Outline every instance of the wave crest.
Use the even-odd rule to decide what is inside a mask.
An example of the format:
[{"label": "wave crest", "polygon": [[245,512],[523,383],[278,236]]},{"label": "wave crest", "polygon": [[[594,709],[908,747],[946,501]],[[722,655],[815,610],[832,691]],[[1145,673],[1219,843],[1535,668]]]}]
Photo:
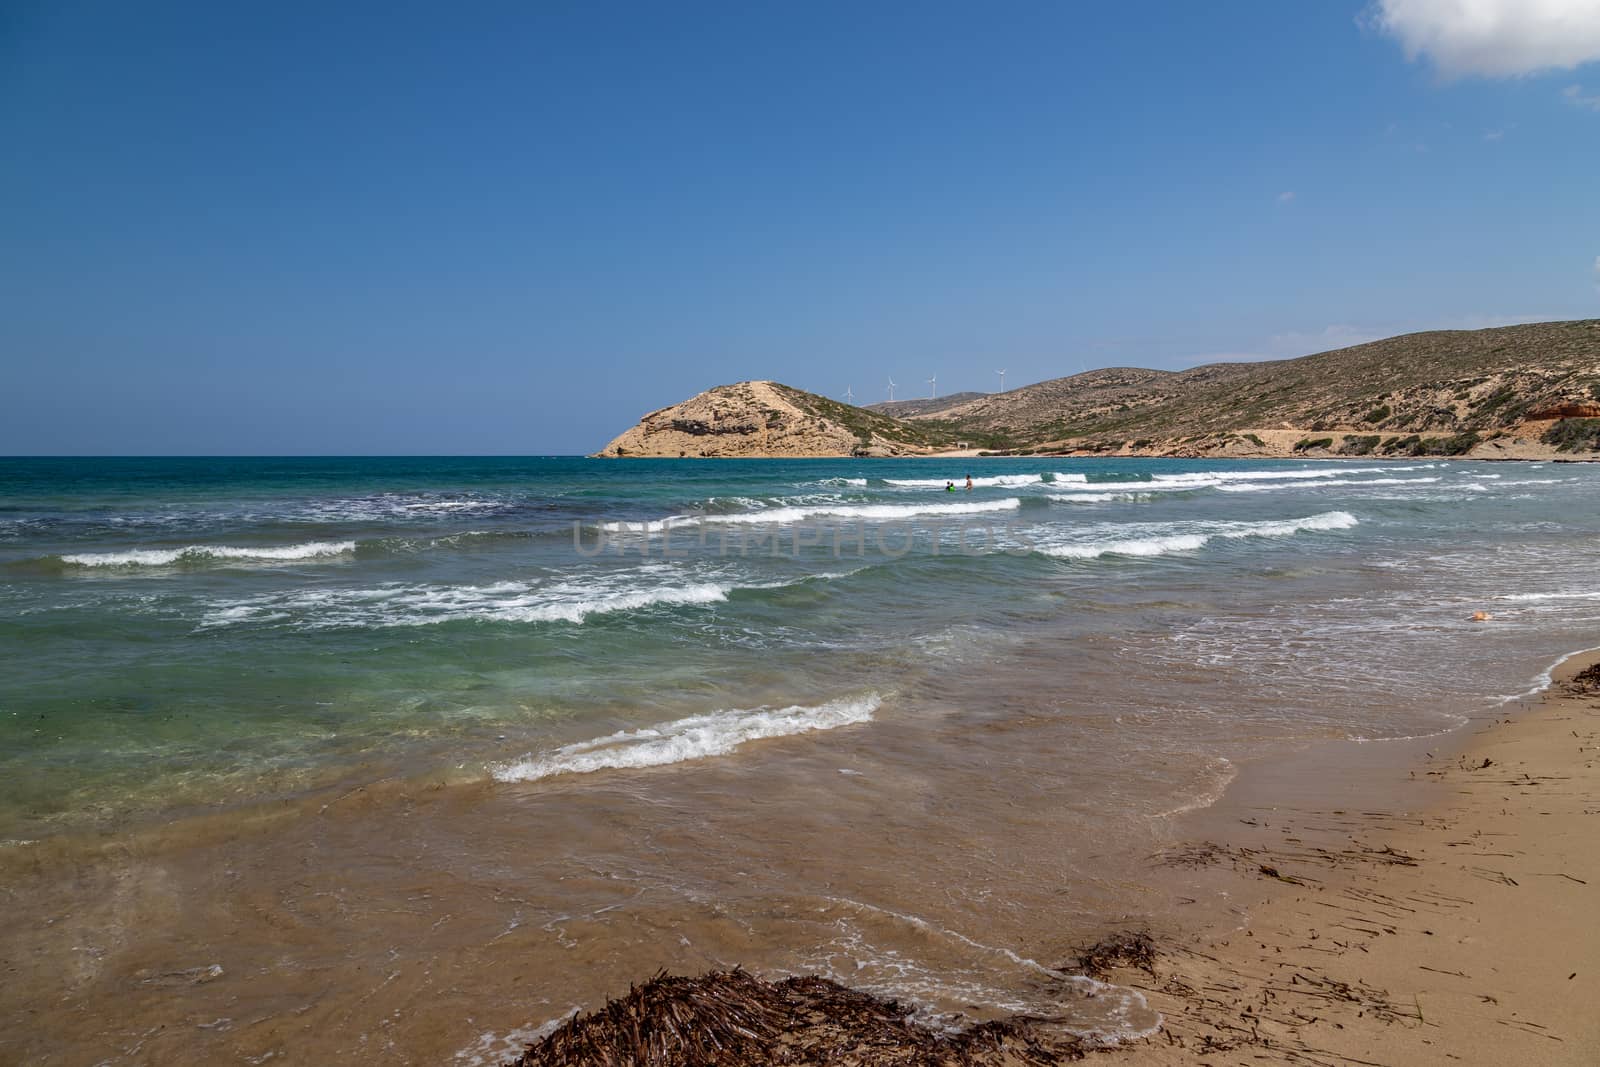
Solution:
[{"label": "wave crest", "polygon": [[463,621],[518,623],[583,623],[590,617],[659,607],[708,604],[723,601],[737,586],[732,583],[702,582],[641,588],[602,583],[562,582],[543,585],[512,581],[480,586],[395,585],[349,589],[313,589],[267,594],[217,605],[199,621],[201,630],[252,624],[284,623],[303,630],[421,626]]},{"label": "wave crest", "polygon": [[[1060,482],[1082,483],[1087,482],[1086,474],[1043,472],[1034,474],[1001,475],[972,477],[974,487],[1019,487]],[[952,481],[961,488],[965,483],[965,478],[911,479],[892,479],[884,479],[885,484],[905,488],[929,488],[942,489]]]},{"label": "wave crest", "polygon": [[723,710],[689,717],[653,727],[622,731],[597,739],[566,745],[542,756],[526,758],[492,767],[491,775],[501,782],[527,782],[564,774],[589,773],[600,770],[659,766],[726,754],[749,741],[831,729],[870,721],[882,702],[878,693],[861,698],[838,700],[815,706]]},{"label": "wave crest", "polygon": [[345,555],[355,551],[356,541],[310,542],[285,546],[231,546],[195,545],[166,549],[140,549],[117,552],[68,554],[60,557],[62,562],[70,565],[90,567],[158,567],[182,564],[198,564],[215,561],[276,562],[296,561]]},{"label": "wave crest", "polygon": [[791,524],[818,518],[836,518],[850,520],[891,520],[921,516],[985,513],[1018,509],[1022,506],[1019,497],[993,501],[964,501],[934,504],[874,504],[778,507],[758,511],[723,514],[697,514],[668,517],[660,520],[603,522],[598,525],[602,531],[624,533],[659,533],[674,529],[710,524]]},{"label": "wave crest", "polygon": [[1090,559],[1109,555],[1132,556],[1154,556],[1200,549],[1216,538],[1228,539],[1287,536],[1302,532],[1343,530],[1359,525],[1359,520],[1348,512],[1333,511],[1298,519],[1273,521],[1194,524],[1199,528],[1133,538],[1121,538],[1044,546],[1037,548],[1042,554],[1069,559]]}]

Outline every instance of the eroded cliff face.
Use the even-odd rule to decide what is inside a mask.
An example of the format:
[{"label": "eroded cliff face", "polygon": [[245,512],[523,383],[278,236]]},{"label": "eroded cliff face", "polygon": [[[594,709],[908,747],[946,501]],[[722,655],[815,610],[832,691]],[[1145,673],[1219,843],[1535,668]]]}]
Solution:
[{"label": "eroded cliff face", "polygon": [[[613,440],[596,455],[604,457],[723,457],[833,457],[857,455],[912,455],[925,453],[927,448],[887,439],[874,432],[873,415],[860,412],[868,421],[850,425],[818,412],[814,405],[804,405],[809,395],[765,381],[748,381],[709,389],[683,402],[645,415],[638,424]],[[861,410],[832,404],[846,414]]]}]

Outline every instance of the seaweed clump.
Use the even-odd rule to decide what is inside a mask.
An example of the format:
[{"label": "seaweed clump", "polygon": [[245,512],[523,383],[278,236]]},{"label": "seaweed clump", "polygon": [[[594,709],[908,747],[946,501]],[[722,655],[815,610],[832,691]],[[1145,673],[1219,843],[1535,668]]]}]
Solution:
[{"label": "seaweed clump", "polygon": [[1600,692],[1600,663],[1596,663],[1575,674],[1568,682],[1568,687],[1573,690],[1582,693]]},{"label": "seaweed clump", "polygon": [[949,1036],[911,1022],[909,1008],[813,975],[768,982],[737,968],[690,977],[661,974],[589,1014],[577,1014],[523,1052],[509,1067],[739,1067],[836,1063],[876,1067],[1039,1067],[1084,1057],[1077,1039],[1046,1039],[1033,1028],[1033,1020],[1020,1016],[981,1024]]},{"label": "seaweed clump", "polygon": [[1076,970],[1092,978],[1105,979],[1118,967],[1129,967],[1141,970],[1153,976],[1156,957],[1156,946],[1148,933],[1139,931],[1128,931],[1113,934],[1081,951],[1076,962]]}]

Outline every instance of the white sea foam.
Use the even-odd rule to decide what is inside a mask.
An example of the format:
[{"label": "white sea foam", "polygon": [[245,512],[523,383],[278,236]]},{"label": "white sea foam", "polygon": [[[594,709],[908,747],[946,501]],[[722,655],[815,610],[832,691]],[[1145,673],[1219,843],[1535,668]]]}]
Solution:
[{"label": "white sea foam", "polygon": [[605,573],[574,575],[541,581],[505,581],[482,585],[388,583],[376,586],[347,588],[300,588],[212,602],[199,621],[199,630],[246,625],[278,625],[304,630],[425,626],[466,621],[505,623],[583,623],[593,617],[654,608],[718,603],[738,589],[772,589],[807,581],[846,577],[848,572],[825,572],[793,578],[757,582],[726,569],[685,574],[659,563]]},{"label": "white sea foam", "polygon": [[1081,502],[1139,498],[1144,499],[1158,499],[1161,494],[1188,492],[1219,486],[1222,482],[1193,483],[1178,485],[1160,484],[1138,481],[1111,483],[1098,483],[1072,487],[1072,492],[1055,492],[1050,495],[1052,499]]},{"label": "white sea foam", "polygon": [[90,567],[160,567],[183,563],[202,563],[210,561],[271,562],[297,561],[340,556],[353,552],[357,546],[354,541],[312,542],[283,546],[233,546],[195,545],[164,549],[143,549],[118,552],[69,554],[60,557],[64,563]]},{"label": "white sea foam", "polygon": [[1136,528],[1146,536],[1130,537],[1122,536],[1041,546],[1036,549],[1041,553],[1062,558],[1087,559],[1110,555],[1131,556],[1153,556],[1198,550],[1217,537],[1227,539],[1288,536],[1302,532],[1343,530],[1358,526],[1358,520],[1348,512],[1334,511],[1297,519],[1276,521],[1188,523],[1165,527],[1141,526]]},{"label": "white sea foam", "polygon": [[[942,1032],[959,1032],[969,1021],[939,1010],[938,1004],[983,1005],[994,1010],[1039,1016],[1040,1025],[1073,1034],[1092,1046],[1112,1046],[1158,1033],[1162,1019],[1140,991],[1048,967],[1007,947],[991,945],[921,917],[845,897],[824,896],[823,900],[860,915],[865,922],[842,917],[834,923],[839,935],[815,953],[811,965],[847,984],[919,1004],[911,1018],[926,1026]],[[917,954],[875,944],[869,930],[883,920],[909,925],[918,932],[917,942],[935,946],[950,942],[969,963],[955,968],[919,959]],[[1073,1015],[1080,1015],[1076,1025],[1071,1025],[1059,1014],[1068,991],[1075,999]]]},{"label": "white sea foam", "polygon": [[1600,599],[1600,591],[1584,590],[1570,590],[1544,593],[1510,594],[1494,597],[1498,600],[1517,602],[1529,602],[1559,600],[1595,600]]},{"label": "white sea foam", "polygon": [[[1050,472],[1049,473],[982,476],[972,477],[974,487],[1021,487],[1060,483],[1087,483],[1087,476],[1081,473]],[[964,487],[966,481],[962,478],[914,479],[885,479],[886,484],[904,488],[927,488],[942,489],[952,481],[959,487]]]},{"label": "white sea foam", "polygon": [[1269,482],[1291,483],[1308,481],[1341,480],[1350,475],[1421,471],[1432,465],[1409,465],[1404,467],[1318,468],[1286,470],[1215,470],[1154,474],[1148,480],[1102,481],[1075,488],[1079,492],[1112,492],[1140,489],[1147,491],[1181,491],[1228,486],[1238,483]]},{"label": "white sea foam", "polygon": [[1346,739],[1359,744],[1384,744],[1388,743],[1421,740],[1446,735],[1453,732],[1471,721],[1468,716],[1445,713],[1440,713],[1440,718],[1444,724],[1438,729],[1415,734],[1380,736],[1374,737],[1359,733],[1348,733]]},{"label": "white sea foam", "polygon": [[1013,510],[1022,506],[1019,498],[1008,498],[1002,500],[912,504],[871,504],[777,507],[757,511],[725,514],[693,514],[641,522],[604,522],[599,528],[608,532],[637,533],[656,533],[687,527],[716,524],[746,525],[757,524],[790,524],[821,518],[834,518],[858,521],[886,521],[923,516],[972,514]]},{"label": "white sea foam", "polygon": [[1178,484],[1186,482],[1219,480],[1224,481],[1268,481],[1334,478],[1352,474],[1382,473],[1418,469],[1414,467],[1370,467],[1366,468],[1319,468],[1288,470],[1220,470],[1153,475],[1151,480],[1157,483]]},{"label": "white sea foam", "polygon": [[1151,556],[1201,549],[1211,538],[1203,533],[1159,537],[1125,539],[1041,547],[1040,551],[1046,554],[1066,558],[1095,558],[1106,555]]},{"label": "white sea foam", "polygon": [[1438,482],[1442,479],[1438,476],[1427,477],[1351,479],[1338,478],[1315,481],[1308,484],[1297,482],[1289,482],[1278,484],[1257,482],[1241,484],[1224,484],[1217,486],[1221,492],[1261,492],[1288,489],[1300,489],[1348,486],[1354,487],[1369,486],[1389,486],[1407,484],[1428,484]]},{"label": "white sea foam", "polygon": [[258,504],[261,517],[273,517],[296,521],[322,523],[357,523],[380,522],[392,519],[421,520],[436,518],[457,518],[466,514],[485,515],[503,511],[516,502],[498,497],[476,496],[437,498],[428,495],[401,493],[382,493],[369,496],[308,500],[281,511],[264,503]]},{"label": "white sea foam", "polygon": [[1117,494],[1136,492],[1148,494],[1182,492],[1213,489],[1229,492],[1261,492],[1299,488],[1351,485],[1376,485],[1436,481],[1440,478],[1350,479],[1345,475],[1419,471],[1427,468],[1420,466],[1290,470],[1204,471],[1154,475],[1148,480],[1105,481],[1073,486],[1071,492],[1056,494],[1055,498],[1076,502],[1099,502],[1100,498],[1119,500],[1130,499]]},{"label": "white sea foam", "polygon": [[479,500],[441,500],[439,501],[424,501],[400,505],[401,509],[407,511],[440,512],[475,511],[485,510],[494,507],[492,503]]},{"label": "white sea foam", "polygon": [[859,698],[838,700],[815,706],[723,710],[685,718],[658,726],[618,732],[598,739],[563,746],[548,753],[495,766],[491,770],[494,779],[505,782],[526,782],[563,774],[588,773],[601,770],[659,766],[726,754],[750,741],[832,729],[871,721],[882,699],[875,693]]},{"label": "white sea foam", "polygon": [[1206,775],[1209,780],[1205,788],[1199,790],[1195,795],[1172,808],[1155,814],[1154,818],[1169,818],[1211,807],[1224,795],[1227,789],[1237,777],[1238,771],[1234,764],[1224,756],[1206,758]]},{"label": "white sea foam", "polygon": [[1541,672],[1535,680],[1534,685],[1522,693],[1508,695],[1498,698],[1494,703],[1499,706],[1532,698],[1552,686],[1554,673],[1569,660],[1577,656],[1600,651],[1600,645],[1575,650],[1562,655]]},{"label": "white sea foam", "polygon": [[456,1052],[452,1061],[460,1067],[498,1067],[519,1057],[528,1046],[538,1042],[561,1026],[582,1009],[580,1005],[572,1005],[564,1012],[537,1026],[518,1028],[504,1032],[484,1031],[470,1044]]},{"label": "white sea foam", "polygon": [[1102,499],[1113,499],[1126,498],[1129,493],[1136,493],[1147,499],[1154,499],[1156,494],[1187,492],[1224,485],[1221,480],[1198,481],[1179,483],[1161,483],[1137,480],[1128,481],[1092,483],[1084,485],[1073,485],[1070,492],[1052,492],[1052,498],[1074,501],[1091,502]]},{"label": "white sea foam", "polygon": [[1159,494],[1148,492],[1125,492],[1108,493],[1062,493],[1053,495],[1052,499],[1067,502],[1082,503],[1136,502],[1157,499]]},{"label": "white sea foam", "polygon": [[290,621],[300,629],[372,628],[431,625],[464,620],[523,623],[560,622],[581,623],[593,616],[660,606],[706,604],[721,601],[736,587],[733,583],[692,582],[631,589],[625,581],[573,581],[545,583],[503,582],[483,586],[390,584],[376,587],[345,589],[304,589],[268,594],[217,604],[201,618],[200,629]]}]

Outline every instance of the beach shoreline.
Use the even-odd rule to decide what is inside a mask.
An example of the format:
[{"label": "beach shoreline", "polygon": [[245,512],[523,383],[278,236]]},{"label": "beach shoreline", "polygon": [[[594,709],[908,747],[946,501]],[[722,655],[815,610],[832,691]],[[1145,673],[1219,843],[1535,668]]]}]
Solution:
[{"label": "beach shoreline", "polygon": [[[1600,1002],[1600,929],[1591,921],[1600,884],[1600,855],[1592,847],[1592,827],[1600,815],[1600,673],[1600,652],[1590,650],[1559,660],[1545,688],[1450,732],[1396,742],[1391,750],[1348,741],[1308,746],[1298,759],[1345,758],[1350,771],[1330,793],[1328,778],[1296,796],[1296,758],[1249,766],[1212,807],[1185,819],[1195,837],[1152,858],[1154,864],[1209,872],[1233,884],[1238,922],[1233,928],[1152,929],[1134,921],[1079,956],[1082,974],[1138,994],[1162,1016],[1159,1030],[1128,1041],[1052,1044],[1029,1019],[992,1024],[966,1046],[870,1051],[861,1063],[921,1062],[905,1055],[1007,1065],[1057,1062],[1099,1047],[1129,1065],[1248,1061],[1323,1064],[1587,1064],[1600,1061],[1600,1021],[1585,1006]],[[651,985],[547,1036],[518,1066],[575,1062],[560,1053],[606,1037],[607,1011],[645,1011],[650,995],[672,996]],[[841,1037],[808,1023],[788,1036],[836,1050]]]},{"label": "beach shoreline", "polygon": [[1164,1017],[1162,1035],[1129,1047],[1128,1063],[1189,1063],[1197,1052],[1243,1050],[1288,1062],[1585,1064],[1600,1061],[1600,1020],[1586,1007],[1600,1001],[1600,932],[1591,919],[1600,888],[1600,853],[1592,847],[1594,819],[1600,818],[1600,686],[1573,681],[1600,660],[1594,651],[1571,656],[1552,671],[1553,682],[1524,708],[1475,722],[1429,746],[1402,784],[1424,803],[1413,809],[1364,807],[1359,777],[1347,791],[1347,807],[1315,810],[1285,805],[1251,816],[1235,812],[1243,832],[1227,844],[1198,844],[1189,862],[1229,864],[1240,877],[1271,888],[1234,931],[1173,940],[1152,970],[1118,969],[1112,980],[1143,992]]},{"label": "beach shoreline", "polygon": [[[1389,813],[1373,833],[1437,802],[1438,784],[1419,767],[1448,759],[1498,707],[1487,694],[1525,693],[1546,678],[1552,649],[1596,644],[1590,472],[1496,473],[1479,465],[1075,464],[1036,460],[987,467],[971,499],[953,502],[922,460],[884,467],[851,462],[737,465],[386,461],[356,468],[113,464],[68,507],[37,500],[62,526],[9,547],[18,657],[6,689],[12,775],[0,820],[1,962],[8,970],[0,1060],[26,1062],[348,1061],[380,1047],[398,1062],[498,1065],[530,1038],[662,971],[689,976],[743,967],[760,982],[816,975],[811,1003],[854,1004],[893,1029],[892,997],[923,1036],[1006,1035],[1007,1020],[1036,1016],[1082,1047],[1138,1043],[1159,1019],[1138,972],[1099,983],[1119,953],[1084,947],[1143,933],[1169,957],[1250,926],[1295,867],[1283,831],[1339,854],[1370,827],[1345,809]],[[690,538],[594,557],[575,551],[574,523],[659,523],[688,512],[705,528],[762,534],[753,554]],[[819,514],[910,537],[856,555],[802,536]],[[985,518],[945,525],[946,514],[1004,514],[1015,536]],[[167,494],[200,494],[173,513]]]},{"label": "beach shoreline", "polygon": [[[1600,654],[1576,653],[1552,671],[1552,685],[1443,733],[1379,742],[1324,739],[1247,761],[1213,803],[1177,814],[1167,844],[1147,860],[1150,885],[1188,885],[1212,903],[1155,916],[1137,904],[1064,942],[1046,932],[1051,916],[1035,913],[1040,943],[1013,946],[1060,974],[1055,987],[1090,996],[1109,986],[1161,1015],[1161,1029],[1109,1045],[1091,1035],[1070,1049],[1112,1049],[1124,1063],[1192,1063],[1198,1054],[1238,1050],[1256,1061],[1306,1063],[1588,1063],[1600,1049],[1600,1031],[1581,1009],[1600,987],[1600,941],[1588,920],[1600,869],[1583,836],[1600,812],[1600,693],[1572,694],[1568,682]],[[206,838],[183,847],[184,862],[158,842],[107,844],[102,859],[85,858],[119,910],[127,893],[153,897],[162,916],[182,898],[170,892],[184,869],[230,867],[258,851],[240,827],[220,818],[172,829]],[[970,1030],[986,1043],[953,1046],[907,1019],[903,1024],[874,997],[816,979],[807,1004],[832,1003],[916,1038],[905,1059],[861,1059],[862,1064],[942,1062],[926,1056],[971,1054],[974,1063],[1040,1063],[1058,1037],[998,1018]],[[181,989],[187,1016],[204,1026],[229,1007],[200,1008],[213,986],[210,959],[232,960],[207,954],[190,970],[140,970],[135,978],[150,1011]],[[328,815],[354,804],[380,814],[397,803],[456,811],[496,793],[481,788],[429,789],[421,782],[384,789],[365,788],[321,804]],[[294,803],[256,813],[340,855],[355,855],[326,836],[334,821],[296,817]],[[508,1040],[546,1030],[553,1011],[530,1004],[519,1031],[495,1027]],[[452,1028],[435,1022],[426,1031],[433,1050],[452,1047]],[[603,1000],[584,998],[556,1016],[608,1010]],[[1149,939],[1150,955],[1118,953],[1128,935]],[[258,904],[276,925],[285,919],[264,885]],[[369,838],[373,826],[358,818],[340,840]],[[479,963],[504,965],[510,958],[490,944]],[[499,1044],[483,1064],[511,1059],[516,1047]],[[295,1047],[290,1032],[263,1035],[274,1047]],[[177,1033],[160,1039],[169,1053],[186,1045]],[[534,1058],[528,1064],[580,1062]],[[319,1014],[350,1010],[330,1003]]]}]

